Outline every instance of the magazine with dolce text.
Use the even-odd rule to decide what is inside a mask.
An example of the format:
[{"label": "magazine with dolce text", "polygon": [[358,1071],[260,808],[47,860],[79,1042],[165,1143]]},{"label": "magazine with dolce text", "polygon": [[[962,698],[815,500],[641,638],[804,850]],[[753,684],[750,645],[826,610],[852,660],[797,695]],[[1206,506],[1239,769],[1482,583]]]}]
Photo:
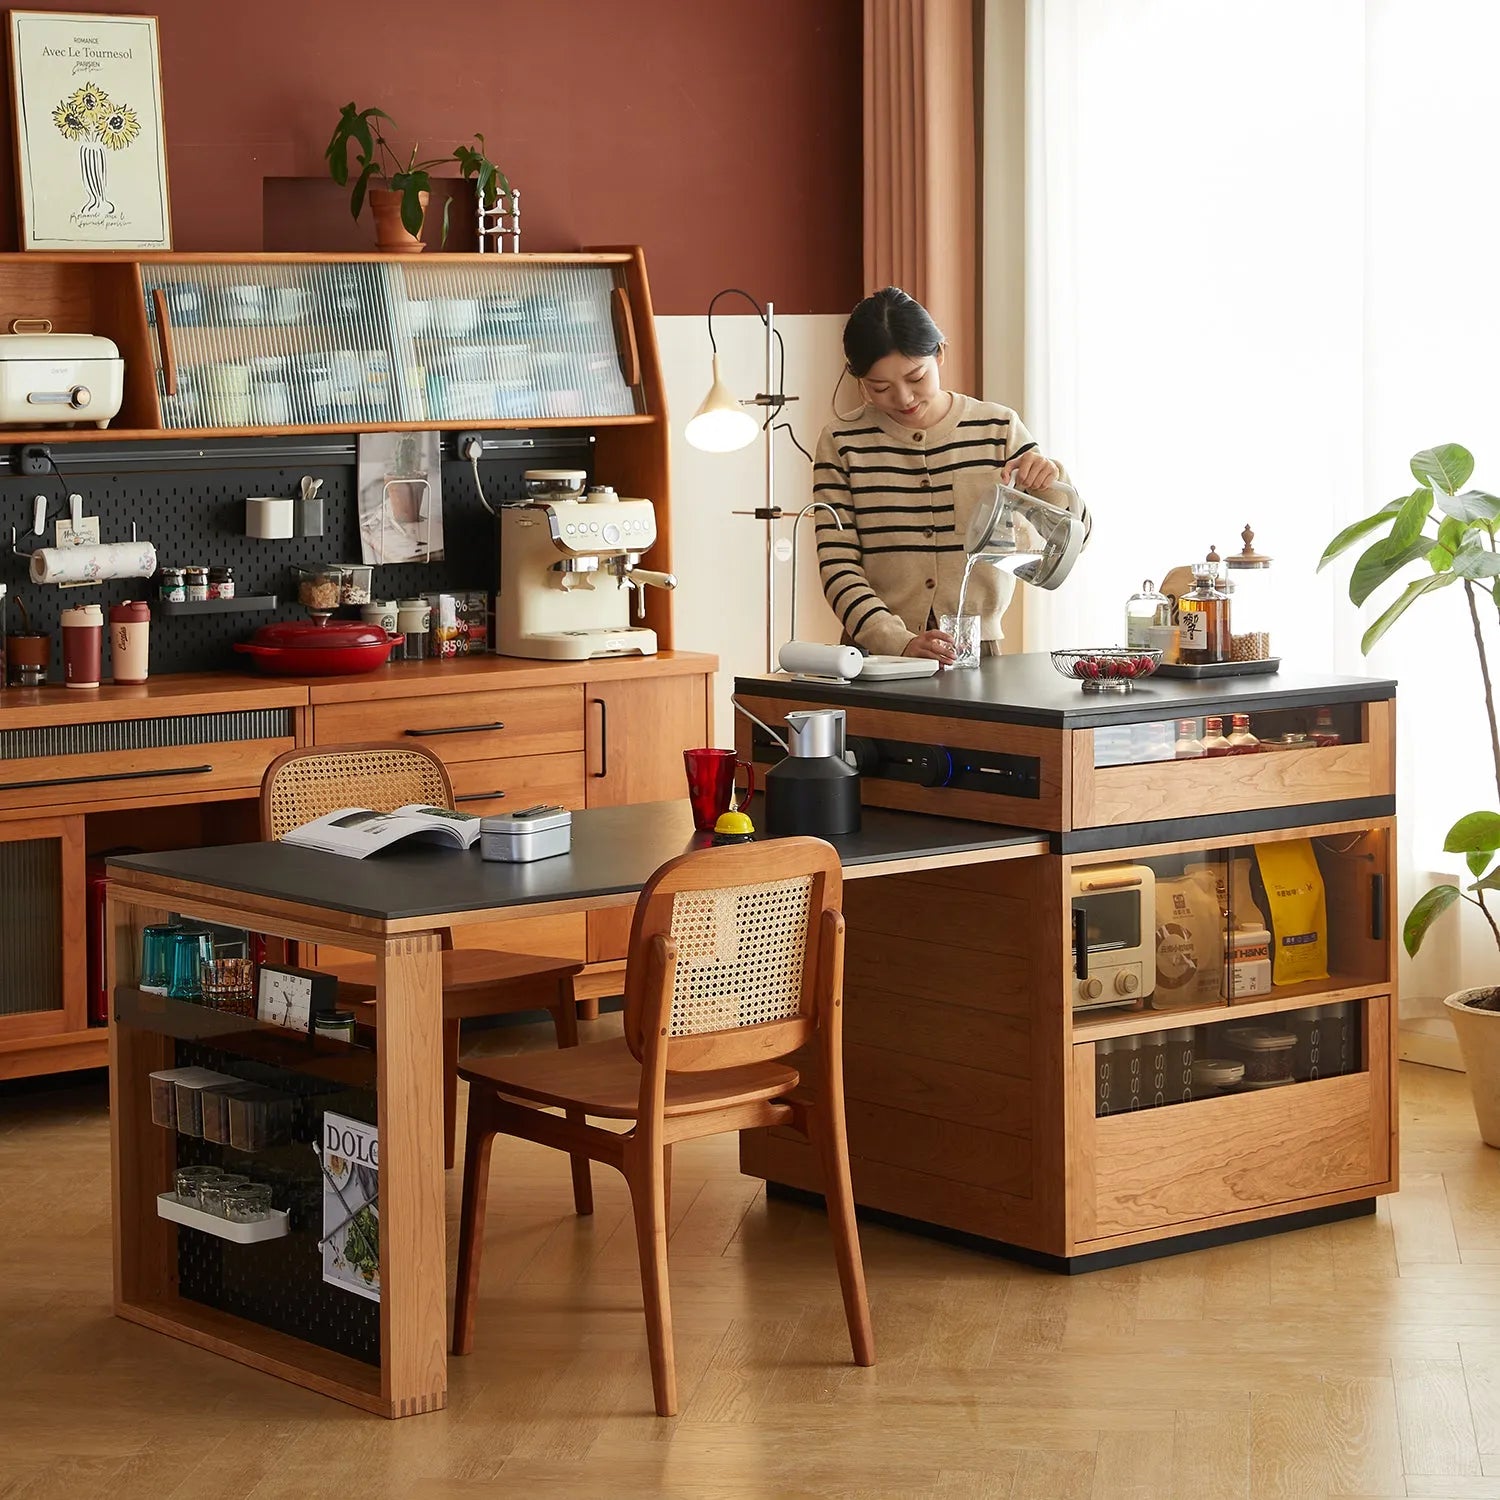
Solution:
[{"label": "magazine with dolce text", "polygon": [[321,1149],[322,1170],[322,1248],[324,1281],[378,1302],[380,1298],[379,1146],[377,1126],[329,1111],[323,1114]]}]

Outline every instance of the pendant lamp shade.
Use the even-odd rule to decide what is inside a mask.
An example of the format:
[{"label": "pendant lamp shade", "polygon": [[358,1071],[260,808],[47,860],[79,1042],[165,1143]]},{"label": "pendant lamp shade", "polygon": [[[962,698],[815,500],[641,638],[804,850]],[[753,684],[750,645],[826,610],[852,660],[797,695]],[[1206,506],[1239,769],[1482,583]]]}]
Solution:
[{"label": "pendant lamp shade", "polygon": [[684,434],[688,443],[699,450],[709,452],[729,452],[747,447],[755,438],[760,428],[756,418],[741,407],[722,380],[718,357],[715,353],[712,362],[712,383],[709,391],[686,427]]}]

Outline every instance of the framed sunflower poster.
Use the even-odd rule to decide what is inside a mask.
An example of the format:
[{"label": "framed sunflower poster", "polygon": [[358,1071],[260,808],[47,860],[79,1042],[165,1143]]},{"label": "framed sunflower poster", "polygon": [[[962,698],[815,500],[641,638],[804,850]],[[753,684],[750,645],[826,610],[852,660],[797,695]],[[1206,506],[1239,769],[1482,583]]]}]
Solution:
[{"label": "framed sunflower poster", "polygon": [[171,242],[157,22],[154,16],[9,11],[10,55],[21,243],[25,250],[171,249]]}]

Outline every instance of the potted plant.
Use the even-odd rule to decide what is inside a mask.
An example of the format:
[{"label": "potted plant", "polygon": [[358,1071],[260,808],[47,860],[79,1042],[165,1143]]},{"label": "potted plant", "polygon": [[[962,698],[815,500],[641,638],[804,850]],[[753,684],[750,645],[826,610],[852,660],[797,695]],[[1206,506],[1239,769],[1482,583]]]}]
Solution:
[{"label": "potted plant", "polygon": [[[404,163],[391,148],[380,123],[395,124],[387,113],[374,107],[360,110],[351,102],[343,106],[325,153],[332,179],[340,186],[349,186],[351,174],[350,147],[356,150],[350,204],[353,217],[358,219],[368,196],[376,227],[378,249],[415,254],[426,248],[421,237],[431,188],[431,169],[452,161],[457,163],[461,177],[474,177],[481,207],[487,206],[487,196],[510,191],[509,181],[487,154],[483,135],[476,134],[477,147],[462,144],[449,156],[419,161],[415,144]],[[451,203],[445,204],[439,242],[446,243]]]},{"label": "potted plant", "polygon": [[[1447,444],[1414,454],[1410,466],[1418,488],[1345,529],[1326,547],[1319,568],[1374,532],[1385,532],[1360,555],[1350,578],[1349,597],[1358,606],[1405,568],[1420,565],[1426,571],[1409,582],[1362,636],[1362,651],[1367,652],[1418,599],[1458,584],[1465,593],[1486,709],[1497,795],[1500,800],[1500,735],[1485,636],[1500,618],[1500,549],[1500,496],[1465,488],[1475,467],[1472,455],[1458,444]],[[1500,951],[1500,923],[1490,897],[1500,889],[1500,811],[1479,810],[1460,817],[1445,835],[1444,850],[1464,856],[1471,879],[1462,886],[1445,881],[1420,896],[1405,919],[1402,938],[1408,954],[1416,955],[1436,918],[1462,901],[1481,911]],[[1482,1137],[1488,1145],[1500,1148],[1500,985],[1482,985],[1449,995],[1445,1002],[1460,1044]]]}]

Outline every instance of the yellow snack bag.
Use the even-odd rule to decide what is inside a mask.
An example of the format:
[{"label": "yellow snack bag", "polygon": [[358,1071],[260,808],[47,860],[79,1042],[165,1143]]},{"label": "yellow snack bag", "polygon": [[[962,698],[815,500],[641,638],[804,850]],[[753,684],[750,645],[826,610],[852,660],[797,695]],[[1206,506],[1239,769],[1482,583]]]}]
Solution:
[{"label": "yellow snack bag", "polygon": [[1329,977],[1325,886],[1311,842],[1303,839],[1257,845],[1255,851],[1260,890],[1258,903],[1265,912],[1272,937],[1272,980],[1278,987]]}]

